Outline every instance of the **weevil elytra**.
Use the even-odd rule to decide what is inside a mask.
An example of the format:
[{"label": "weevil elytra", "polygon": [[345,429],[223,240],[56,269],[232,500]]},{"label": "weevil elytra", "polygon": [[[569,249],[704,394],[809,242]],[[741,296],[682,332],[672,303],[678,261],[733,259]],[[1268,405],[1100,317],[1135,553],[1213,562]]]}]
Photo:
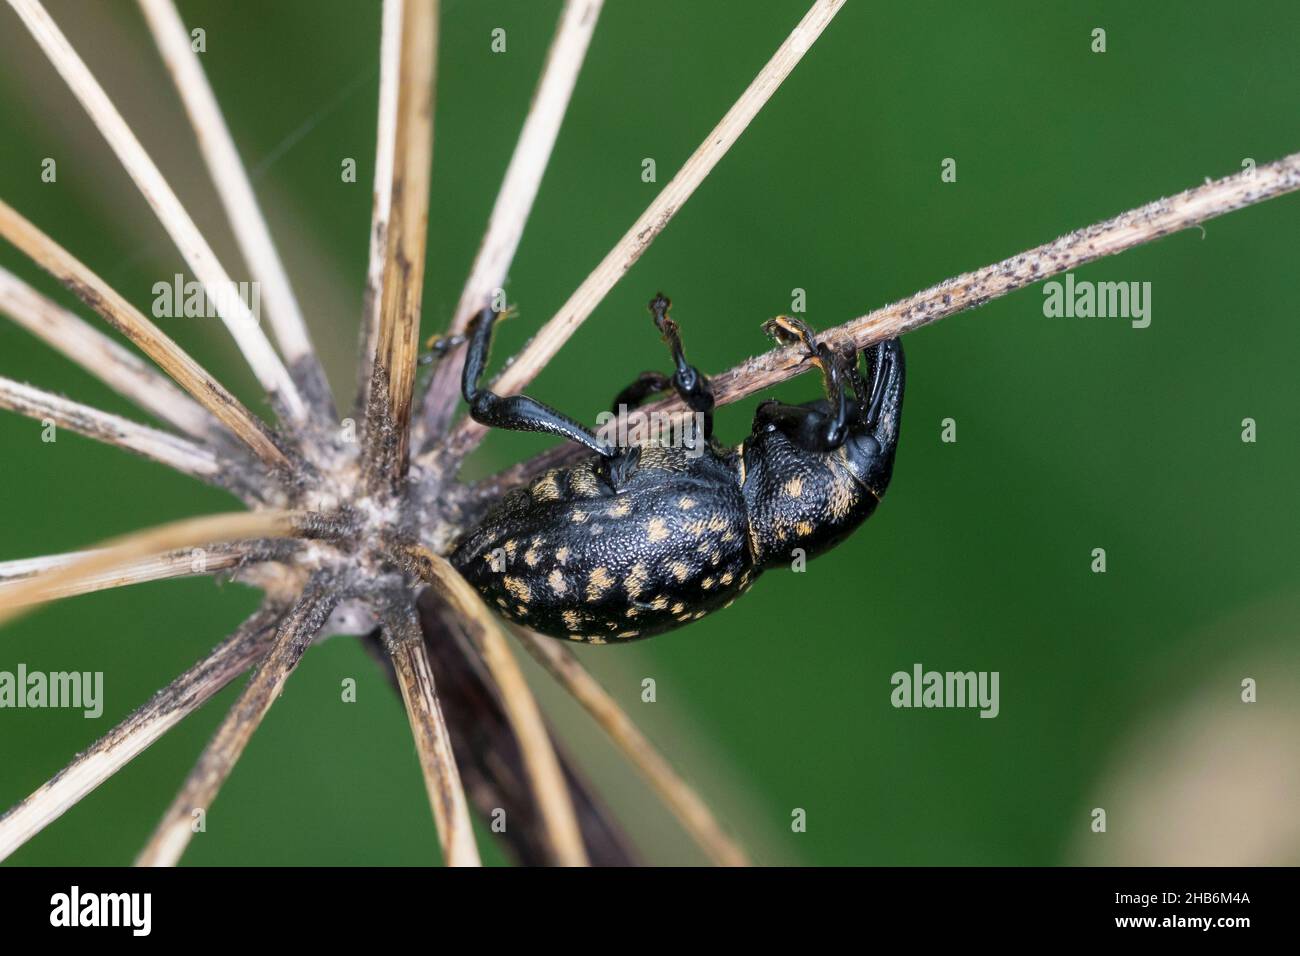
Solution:
[{"label": "weevil elytra", "polygon": [[764,324],[764,331],[784,344],[802,344],[823,376],[826,398],[796,406],[767,400],[757,407],[751,434],[737,447],[725,448],[712,439],[713,393],[708,379],[686,361],[677,324],[668,315],[670,302],[660,294],[648,306],[676,364],[672,377],[648,371],[617,396],[613,408],[636,407],[648,397],[671,388],[702,420],[704,426],[683,445],[648,444],[625,448],[609,444],[576,421],[526,396],[498,396],[480,384],[497,312],[481,312],[472,330],[461,385],[473,419],[492,427],[553,433],[586,446],[593,454],[571,467],[554,469],[503,497],[458,543],[450,560],[500,614],[542,633],[594,644],[649,637],[676,628],[732,603],[767,568],[823,553],[843,540],[872,514],[890,482],[899,434],[905,374],[902,345],[896,338],[864,349],[867,377],[861,374],[857,351],[836,352],[801,321],[784,315]]}]

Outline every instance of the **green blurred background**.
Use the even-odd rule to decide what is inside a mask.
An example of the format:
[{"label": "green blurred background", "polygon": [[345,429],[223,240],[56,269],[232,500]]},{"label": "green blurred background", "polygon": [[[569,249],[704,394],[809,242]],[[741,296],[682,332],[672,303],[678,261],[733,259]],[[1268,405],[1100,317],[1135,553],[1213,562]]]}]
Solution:
[{"label": "green blurred background", "polygon": [[[1288,196],[1078,271],[1078,279],[1151,282],[1154,320],[1142,331],[1119,319],[1045,319],[1037,286],[907,336],[909,387],[898,466],[887,501],[863,531],[802,574],[772,572],[732,610],[653,641],[580,653],[762,862],[814,864],[1300,863],[1300,669],[1295,652],[1299,593],[1296,237],[1300,200]],[[693,362],[718,371],[768,347],[758,325],[806,289],[809,320],[822,328],[1151,199],[1300,149],[1295,3],[1040,4],[1031,2],[890,4],[852,0],[710,178],[531,389],[540,398],[589,419],[640,369],[666,364],[643,305],[658,288],[672,295]],[[187,25],[208,31],[204,64],[244,155],[339,395],[350,396],[367,243],[378,71],[377,2],[179,2]],[[510,279],[522,318],[503,325],[496,357],[506,356],[557,309],[702,139],[801,16],[805,2],[612,2],[604,11]],[[309,654],[211,811],[187,863],[420,864],[438,853],[401,704],[353,639],[336,638]],[[99,721],[68,711],[0,711],[0,807],[17,802],[229,632],[258,603],[254,591],[199,579],[87,596],[41,610],[0,634],[0,670],[103,670],[108,701]],[[153,285],[184,266],[130,181],[11,10],[0,10],[0,195],[147,311]],[[560,3],[451,0],[443,6],[424,332],[442,329],[470,266],[550,40]],[[67,433],[44,445],[38,422],[0,416],[0,560],[65,551],[148,524],[233,507],[227,495]],[[133,3],[57,1],[48,5],[238,279],[243,270],[174,92]],[[130,862],[235,694],[232,687],[10,858],[17,864]],[[542,700],[653,863],[701,860],[643,784],[542,676]],[[891,708],[890,675],[913,665],[1001,672],[1001,714]],[[135,418],[142,414],[10,323],[0,323],[0,372]],[[165,328],[254,408],[266,410],[219,322],[186,319]],[[494,434],[470,467],[481,475],[547,447],[542,437]],[[69,305],[73,299],[5,244],[0,263]],[[743,438],[758,395],[720,413],[721,437]],[[800,401],[820,388],[807,376],[772,393]],[[1242,678],[1259,681],[1259,703],[1239,702]],[[1107,809],[1108,833],[1090,833],[1092,807]],[[658,702],[640,703],[641,678],[657,679]],[[40,182],[43,158],[57,159],[58,183]],[[340,702],[345,677],[358,680],[358,703]],[[640,181],[645,157],[657,160],[659,184]],[[1107,549],[1107,573],[1089,571],[1095,547]],[[1258,421],[1258,442],[1241,442],[1244,417]],[[1107,52],[1090,52],[1093,28],[1107,30]],[[942,419],[956,420],[957,442],[940,442]],[[357,160],[357,183],[341,182],[343,159]],[[507,30],[507,52],[490,52],[495,27]],[[940,182],[945,157],[957,160],[957,182]],[[807,810],[807,832],[791,832],[793,809]]]}]

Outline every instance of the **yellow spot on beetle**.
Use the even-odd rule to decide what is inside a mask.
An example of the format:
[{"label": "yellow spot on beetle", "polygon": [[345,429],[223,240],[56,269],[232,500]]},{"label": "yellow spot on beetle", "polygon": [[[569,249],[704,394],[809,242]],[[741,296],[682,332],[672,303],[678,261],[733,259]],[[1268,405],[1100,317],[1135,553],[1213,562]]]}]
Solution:
[{"label": "yellow spot on beetle", "polygon": [[569,482],[572,492],[579,497],[586,498],[596,497],[599,493],[599,486],[593,473],[588,469],[583,468],[570,472]]},{"label": "yellow spot on beetle", "polygon": [[843,519],[849,512],[857,500],[857,492],[851,481],[841,475],[837,475],[831,483],[828,505],[832,518],[837,521]]},{"label": "yellow spot on beetle", "polygon": [[558,569],[553,569],[548,577],[548,584],[556,595],[563,595],[567,590],[567,585],[563,575]]},{"label": "yellow spot on beetle", "polygon": [[650,520],[647,525],[647,534],[649,542],[656,542],[668,537],[668,532],[666,524],[662,518],[657,517]]},{"label": "yellow spot on beetle", "polygon": [[688,496],[680,498],[678,504],[682,510],[689,510],[695,507],[697,503],[696,501]]},{"label": "yellow spot on beetle", "polygon": [[559,548],[555,555],[557,561],[561,564],[566,564],[570,556],[570,550],[567,546]]},{"label": "yellow spot on beetle", "polygon": [[624,582],[627,594],[634,599],[643,591],[648,578],[647,569],[643,563],[637,562],[632,567]]},{"label": "yellow spot on beetle", "polygon": [[676,561],[669,564],[669,570],[673,577],[679,582],[683,582],[690,574],[690,569],[684,562]]},{"label": "yellow spot on beetle", "polygon": [[552,471],[546,474],[531,486],[530,491],[535,499],[541,501],[551,501],[560,499],[560,493],[556,479],[556,473]]},{"label": "yellow spot on beetle", "polygon": [[586,592],[586,599],[590,602],[595,602],[606,592],[613,583],[613,579],[610,575],[608,569],[602,566],[595,569],[589,574]]},{"label": "yellow spot on beetle", "polygon": [[797,476],[786,482],[784,486],[784,491],[787,496],[794,498],[801,498],[803,491],[803,480],[801,476]]},{"label": "yellow spot on beetle", "polygon": [[531,592],[529,586],[522,580],[518,578],[509,576],[503,577],[503,584],[507,591],[519,601],[526,604],[530,602],[531,598]]}]

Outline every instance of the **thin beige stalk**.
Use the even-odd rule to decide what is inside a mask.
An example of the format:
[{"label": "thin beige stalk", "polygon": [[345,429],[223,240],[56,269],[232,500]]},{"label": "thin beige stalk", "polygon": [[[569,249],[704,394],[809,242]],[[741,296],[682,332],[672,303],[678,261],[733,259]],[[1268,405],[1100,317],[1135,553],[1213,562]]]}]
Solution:
[{"label": "thin beige stalk", "polygon": [[[266,549],[243,543],[234,543],[201,550],[185,550],[142,558],[102,573],[67,582],[39,595],[37,600],[45,602],[133,585],[177,578],[211,574],[238,567],[247,560],[258,560]],[[24,579],[83,560],[94,552],[81,551],[0,562],[0,600],[7,589],[15,587]]]},{"label": "thin beige stalk", "polygon": [[12,6],[112,148],[207,293],[262,386],[293,423],[305,421],[306,408],[296,386],[246,303],[234,293],[235,285],[151,158],[93,75],[38,0],[8,0]]},{"label": "thin beige stalk", "polygon": [[469,634],[478,646],[487,667],[498,687],[511,725],[517,738],[554,858],[562,866],[586,866],[587,857],[568,788],[537,704],[496,620],[479,596],[445,559],[417,544],[403,549],[400,555],[422,579],[433,585],[456,611]]},{"label": "thin beige stalk", "polygon": [[[839,11],[846,0],[816,0],[788,37],[714,129],[603,260],[493,384],[494,390],[504,395],[516,393],[526,386],[542,369],[653,242],[735,142]],[[467,418],[456,427],[450,443],[453,455],[463,455],[477,445],[487,428]]]},{"label": "thin beige stalk", "polygon": [[[1167,198],[1159,199],[983,268],[969,272],[821,333],[819,338],[838,346],[850,343],[860,349],[970,309],[1037,282],[1180,231],[1193,228],[1214,218],[1300,189],[1300,152],[1256,168],[1212,181]],[[806,350],[789,346],[760,355],[710,379],[718,405],[730,403],[811,369]],[[644,406],[647,415],[664,411],[684,413],[686,408],[674,398]]]},{"label": "thin beige stalk", "polygon": [[6,409],[140,455],[184,474],[211,482],[220,473],[221,465],[213,451],[188,440],[0,376],[0,409]]},{"label": "thin beige stalk", "polygon": [[399,80],[401,76],[401,38],[404,9],[403,0],[383,0],[381,23],[380,76],[374,179],[368,261],[363,301],[358,376],[358,409],[368,409],[379,330],[379,319],[392,205],[393,161],[396,145]]},{"label": "thin beige stalk", "polygon": [[295,537],[313,537],[330,532],[330,518],[313,512],[295,511],[263,511],[227,513],[180,520],[106,541],[77,560],[34,575],[0,591],[0,625],[11,620],[24,611],[52,599],[65,589],[82,587],[82,583],[129,568],[139,561],[184,548],[204,548],[237,541]]},{"label": "thin beige stalk", "polygon": [[[988,266],[952,278],[912,296],[820,333],[819,338],[837,345],[851,343],[859,349],[981,305],[1009,293],[1100,259],[1199,225],[1231,212],[1300,190],[1300,152],[1253,169],[1206,183],[1168,198],[1159,199]],[[729,404],[813,369],[806,351],[799,347],[777,348],[709,377],[717,405]],[[562,466],[588,452],[574,444],[560,445],[479,483],[479,492],[495,496],[550,468]],[[689,414],[684,404],[674,396],[642,406],[646,416]]]},{"label": "thin beige stalk", "polygon": [[414,605],[406,604],[384,614],[384,637],[407,712],[425,780],[444,860],[448,866],[481,866],[468,806],[455,758],[447,726],[436,692],[433,670]]},{"label": "thin beige stalk", "polygon": [[[450,337],[464,333],[474,315],[491,302],[498,289],[503,288],[550,157],[603,4],[603,0],[566,0],[535,94],[494,205],[485,234],[456,307],[447,333]],[[422,401],[422,413],[417,424],[416,447],[442,436],[448,426],[455,404],[463,346],[452,350],[441,359]]]},{"label": "thin beige stalk", "polygon": [[269,311],[269,323],[291,370],[319,385],[325,381],[300,307],[223,114],[173,0],[137,0],[188,113],[201,152],[212,177],[250,274],[260,284],[261,300]]},{"label": "thin beige stalk", "polygon": [[269,646],[278,612],[263,610],[254,615],[207,656],[161,690],[147,702],[81,754],[40,788],[0,817],[0,860],[3,860],[67,811],[211,698],[253,663]]},{"label": "thin beige stalk", "polygon": [[338,602],[338,594],[331,580],[311,582],[302,597],[280,622],[274,639],[246,686],[207,746],[135,863],[141,866],[173,866],[179,861],[193,834],[192,825],[196,811],[207,812],[268,710],[281,693],[288,678]]},{"label": "thin beige stalk", "polygon": [[411,411],[419,346],[419,328],[423,287],[433,140],[433,95],[437,42],[437,0],[404,0],[395,148],[392,170],[392,204],[387,243],[370,399],[366,412],[367,455],[372,469],[393,485],[405,476],[409,463]]},{"label": "thin beige stalk", "polygon": [[0,267],[0,310],[21,326],[143,409],[198,439],[212,437],[216,423],[212,416],[163,376],[132,353],[70,311],[38,292],[11,272]]},{"label": "thin beige stalk", "polygon": [[289,470],[291,463],[272,438],[268,428],[180,347],[93,272],[12,208],[0,199],[0,234],[66,286],[88,306],[145,353],[270,467]]},{"label": "thin beige stalk", "polygon": [[570,650],[555,639],[539,635],[525,628],[512,626],[513,631],[525,648],[589,714],[619,749],[647,780],[687,832],[715,864],[722,866],[747,866],[750,862],[745,852],[723,829],[703,799],[672,767],[617,703],[582,665]]}]

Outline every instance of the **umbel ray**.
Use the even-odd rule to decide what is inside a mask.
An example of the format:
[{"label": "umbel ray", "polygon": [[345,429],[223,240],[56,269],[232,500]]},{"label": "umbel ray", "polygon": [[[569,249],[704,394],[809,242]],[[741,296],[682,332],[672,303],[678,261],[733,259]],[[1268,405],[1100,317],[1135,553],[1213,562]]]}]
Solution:
[{"label": "umbel ray", "polygon": [[[840,10],[844,0],[817,0],[728,112],[550,321],[490,387],[461,370],[482,370],[495,313],[484,311],[505,282],[601,8],[600,0],[568,0],[470,275],[443,332],[448,346],[423,392],[416,390],[439,18],[434,0],[384,0],[372,223],[355,402],[358,440],[347,441],[302,313],[214,94],[171,0],[139,0],[265,307],[270,337],[226,295],[230,276],[147,151],[38,0],[7,1],[76,97],[215,304],[278,417],[263,422],[152,321],[34,222],[0,202],[0,235],[71,291],[84,307],[77,313],[0,271],[0,310],[128,398],[158,423],[143,425],[10,379],[0,379],[0,405],[125,449],[230,492],[247,510],[191,519],[131,534],[82,552],[0,563],[0,620],[60,597],[179,576],[228,574],[265,591],[265,605],[217,647],[0,819],[0,857],[7,857],[229,683],[252,673],[138,858],[144,864],[175,864],[192,838],[192,814],[208,807],[300,660],[321,633],[357,633],[392,677],[406,708],[445,861],[466,866],[480,862],[469,816],[504,809],[511,823],[500,839],[525,863],[620,864],[639,859],[618,823],[552,735],[490,605],[514,618],[509,628],[624,752],[708,857],[721,865],[749,860],[703,801],[561,642],[530,629],[611,642],[679,626],[731,599],[757,571],[801,544],[813,554],[859,524],[883,494],[897,437],[903,370],[900,335],[1039,280],[1300,187],[1298,155],[1155,202],[947,282],[818,334],[790,317],[768,324],[780,347],[707,378],[687,363],[664,302],[653,312],[674,357],[674,375],[639,379],[628,405],[671,385],[674,395],[647,404],[647,412],[704,414],[811,369],[821,374],[827,397],[807,406],[760,405],[754,434],[738,449],[716,449],[706,427],[685,471],[674,470],[672,448],[610,449],[582,425],[518,396],[669,223]],[[456,477],[490,424],[545,429],[575,440],[472,486]],[[555,551],[531,570],[527,554],[542,525],[585,541],[634,529],[604,565],[588,549],[567,577]],[[497,541],[514,563],[490,579],[478,550]],[[586,500],[604,508],[600,535],[572,519]],[[556,570],[574,605],[555,603],[545,590]],[[610,525],[623,498],[636,521]],[[105,323],[133,348],[102,333],[85,315]],[[695,554],[650,551],[669,540]],[[473,414],[456,416],[461,384]],[[558,497],[547,515],[548,475]],[[509,511],[526,493],[531,510]]]}]

